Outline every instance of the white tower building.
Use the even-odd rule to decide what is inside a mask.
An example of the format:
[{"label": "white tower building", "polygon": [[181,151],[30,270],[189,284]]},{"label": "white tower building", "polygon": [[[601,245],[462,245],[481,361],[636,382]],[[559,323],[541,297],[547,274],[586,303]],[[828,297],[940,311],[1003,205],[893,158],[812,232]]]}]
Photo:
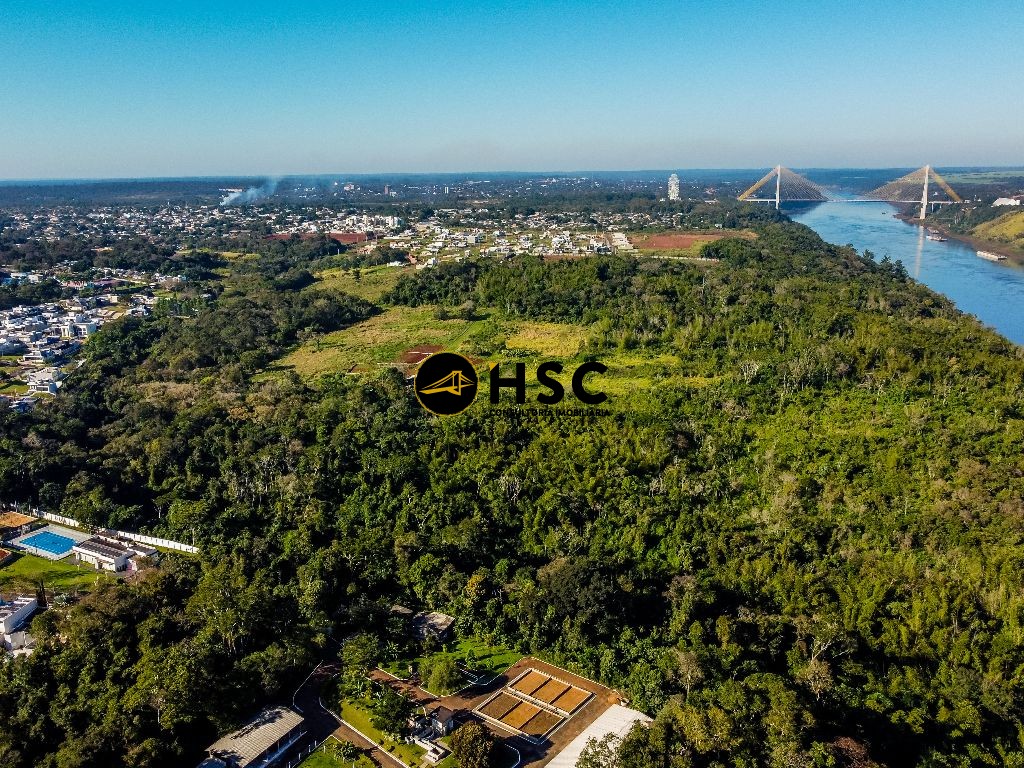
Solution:
[{"label": "white tower building", "polygon": [[669,176],[668,183],[668,200],[680,200],[680,195],[679,178],[677,174],[674,173]]}]

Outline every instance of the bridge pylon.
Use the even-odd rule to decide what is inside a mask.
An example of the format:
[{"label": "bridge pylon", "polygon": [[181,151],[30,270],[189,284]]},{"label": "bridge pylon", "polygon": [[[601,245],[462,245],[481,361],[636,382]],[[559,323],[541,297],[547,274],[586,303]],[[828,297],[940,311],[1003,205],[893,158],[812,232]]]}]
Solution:
[{"label": "bridge pylon", "polygon": [[[929,206],[939,204],[946,204],[962,202],[960,197],[939,173],[929,165],[927,165],[867,193],[865,197],[878,199],[896,203],[916,203],[920,188],[920,201],[919,220],[923,220],[927,214]],[[930,185],[934,182],[946,199],[933,199],[934,191]]]},{"label": "bridge pylon", "polygon": [[[757,182],[737,197],[739,201],[767,202],[774,203],[775,209],[779,208],[782,202],[822,202],[828,200],[824,189],[802,176],[778,164]],[[775,190],[774,197],[754,197],[756,193],[766,187],[774,178]]]}]

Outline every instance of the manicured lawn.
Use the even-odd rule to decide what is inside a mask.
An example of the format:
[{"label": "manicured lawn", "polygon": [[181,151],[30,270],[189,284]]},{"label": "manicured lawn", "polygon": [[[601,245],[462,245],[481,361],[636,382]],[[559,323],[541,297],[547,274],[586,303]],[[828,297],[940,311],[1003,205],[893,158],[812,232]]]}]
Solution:
[{"label": "manicured lawn", "polygon": [[358,768],[377,768],[372,760],[364,755],[360,755],[355,762],[343,760],[339,750],[340,743],[332,736],[327,742],[300,764],[300,768]]},{"label": "manicured lawn", "polygon": [[52,561],[26,553],[17,553],[15,557],[0,568],[0,591],[36,590],[40,581],[44,582],[47,589],[59,592],[88,591],[98,583],[115,578],[106,572],[98,571],[87,565],[79,566],[61,561]]},{"label": "manicured lawn", "polygon": [[[498,675],[523,657],[521,653],[499,646],[491,646],[477,638],[465,638],[446,644],[445,649],[437,655],[446,653],[455,657],[460,664],[464,664],[478,674],[488,678]],[[406,678],[410,664],[419,665],[427,656],[417,656],[419,657],[399,659],[382,666],[384,670],[397,677]],[[472,652],[476,658],[471,664],[466,664],[466,658]]]},{"label": "manicured lawn", "polygon": [[396,756],[407,764],[413,766],[417,766],[426,751],[414,744],[407,744],[396,742],[379,731],[372,725],[370,712],[360,704],[346,699],[341,702],[341,717],[364,735],[374,741],[384,750]]}]

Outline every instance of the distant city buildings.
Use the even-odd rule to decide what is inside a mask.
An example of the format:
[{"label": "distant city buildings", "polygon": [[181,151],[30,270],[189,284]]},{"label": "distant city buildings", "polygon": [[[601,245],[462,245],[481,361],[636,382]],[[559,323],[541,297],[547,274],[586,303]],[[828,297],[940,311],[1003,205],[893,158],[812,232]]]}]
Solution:
[{"label": "distant city buildings", "polygon": [[668,183],[668,199],[671,200],[676,201],[680,199],[680,184],[678,175],[674,173],[669,176]]}]

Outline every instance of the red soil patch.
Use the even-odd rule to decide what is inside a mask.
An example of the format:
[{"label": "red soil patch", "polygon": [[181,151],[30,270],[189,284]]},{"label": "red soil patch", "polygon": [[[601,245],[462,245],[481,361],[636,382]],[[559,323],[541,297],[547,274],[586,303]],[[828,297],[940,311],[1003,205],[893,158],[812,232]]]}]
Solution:
[{"label": "red soil patch", "polygon": [[540,738],[555,726],[562,722],[563,718],[550,712],[542,711],[528,721],[528,723],[520,729],[529,735]]},{"label": "red soil patch", "polygon": [[521,730],[524,725],[531,719],[542,711],[540,708],[526,702],[521,702],[509,712],[504,715],[500,721],[507,726],[516,730]]},{"label": "red soil patch", "polygon": [[532,670],[510,687],[529,695],[550,681],[550,677],[539,672]]},{"label": "red soil patch", "polygon": [[403,352],[400,358],[400,362],[407,365],[419,365],[424,359],[437,352],[442,350],[441,345],[433,345],[425,344],[413,347]]},{"label": "red soil patch", "polygon": [[643,238],[629,239],[635,248],[653,250],[687,249],[699,243],[711,242],[725,238],[726,234],[707,234],[696,233],[692,234],[663,234],[651,235]]}]

